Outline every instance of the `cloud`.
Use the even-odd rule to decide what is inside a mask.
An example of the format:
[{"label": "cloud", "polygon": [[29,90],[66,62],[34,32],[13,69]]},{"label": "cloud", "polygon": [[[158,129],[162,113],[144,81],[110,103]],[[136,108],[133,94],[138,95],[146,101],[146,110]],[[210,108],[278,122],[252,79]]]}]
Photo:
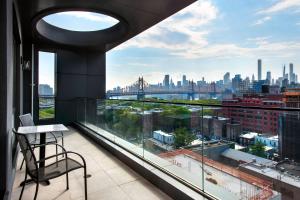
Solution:
[{"label": "cloud", "polygon": [[267,17],[264,17],[258,20],[254,23],[253,22],[254,27],[255,25],[259,25],[263,24],[268,21],[272,19],[270,16],[265,16]]},{"label": "cloud", "polygon": [[114,18],[106,15],[93,13],[89,12],[81,11],[65,11],[67,12],[56,13],[59,15],[66,15],[70,16],[87,20],[98,22],[107,23],[111,23],[115,24],[119,21]]},{"label": "cloud", "polygon": [[150,63],[138,62],[132,62],[127,64],[129,66],[146,67],[155,67],[155,65]]},{"label": "cloud", "polygon": [[[300,52],[300,42],[296,41],[290,41],[270,42],[270,37],[261,37],[246,39],[246,44],[224,43],[213,44],[208,42],[208,36],[210,33],[209,26],[219,17],[219,9],[213,4],[211,0],[199,0],[190,6],[134,38],[117,47],[116,50],[120,50],[132,47],[133,48],[153,48],[165,50],[169,55],[189,59],[198,59],[205,58],[222,59],[247,58],[254,58],[268,56],[281,57],[298,56],[295,54]],[[263,23],[271,19],[271,16],[267,16],[256,23],[258,25]],[[179,34],[182,39],[178,39]]]},{"label": "cloud", "polygon": [[293,9],[298,8],[300,7],[300,0],[280,0],[276,2],[278,3],[273,4],[271,7],[259,11],[258,14],[268,14],[275,13],[289,9]]},{"label": "cloud", "polygon": [[260,37],[250,38],[245,39],[249,42],[257,44],[264,44],[268,43],[268,40],[272,37],[270,36],[264,36]]},{"label": "cloud", "polygon": [[211,0],[199,0],[190,6],[180,11],[175,15],[165,20],[159,24],[149,29],[143,33],[121,45],[116,48],[116,50],[120,50],[131,47],[144,48],[148,47],[153,48],[165,49],[169,51],[169,53],[174,55],[186,52],[186,57],[194,57],[191,55],[189,56],[190,52],[196,51],[194,49],[205,47],[208,43],[205,36],[209,33],[208,29],[203,28],[217,18],[218,13],[218,9],[212,4]]}]

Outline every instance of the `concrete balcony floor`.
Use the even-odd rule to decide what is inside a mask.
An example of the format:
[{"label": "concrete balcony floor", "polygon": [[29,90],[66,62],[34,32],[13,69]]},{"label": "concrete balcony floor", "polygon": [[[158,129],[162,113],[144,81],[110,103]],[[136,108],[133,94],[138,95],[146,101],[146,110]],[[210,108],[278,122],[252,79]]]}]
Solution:
[{"label": "concrete balcony floor", "polygon": [[[87,173],[92,176],[88,179],[88,199],[91,200],[170,200],[171,198],[157,188],[119,160],[110,153],[98,145],[94,143],[80,134],[74,129],[70,128],[70,131],[65,133],[65,147],[67,151],[72,151],[77,152],[84,156],[87,163]],[[37,199],[44,200],[80,200],[84,198],[83,168],[69,173],[69,180],[70,186],[69,190],[66,190],[66,179],[64,175],[50,181],[51,184],[47,186],[40,184],[40,186]],[[24,180],[24,168],[21,170],[18,169],[24,156],[19,155],[17,169],[13,189],[12,200],[18,200],[22,188],[18,185]],[[23,200],[32,200],[34,195],[36,184],[34,183],[26,185],[23,195]],[[54,148],[49,146],[46,150],[47,156],[51,155],[55,152]]]}]

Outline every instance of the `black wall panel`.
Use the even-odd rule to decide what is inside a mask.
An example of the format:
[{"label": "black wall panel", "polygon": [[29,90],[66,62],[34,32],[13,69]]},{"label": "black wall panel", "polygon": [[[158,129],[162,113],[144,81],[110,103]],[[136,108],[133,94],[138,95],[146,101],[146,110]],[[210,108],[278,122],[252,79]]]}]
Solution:
[{"label": "black wall panel", "polygon": [[0,199],[8,199],[10,195],[10,187],[13,181],[12,174],[12,161],[11,138],[11,130],[13,125],[12,121],[13,117],[12,113],[13,83],[13,37],[12,26],[13,22],[12,17],[12,0],[2,0],[0,3],[0,47],[1,51],[0,56],[0,160],[1,158],[0,167]]},{"label": "black wall panel", "polygon": [[81,51],[63,50],[57,50],[57,80],[56,87],[57,85],[56,108],[56,123],[63,123],[67,124],[73,122],[76,118],[76,113],[75,98],[105,98],[105,86],[106,82],[105,75],[105,54],[97,51],[87,51],[79,50]]}]

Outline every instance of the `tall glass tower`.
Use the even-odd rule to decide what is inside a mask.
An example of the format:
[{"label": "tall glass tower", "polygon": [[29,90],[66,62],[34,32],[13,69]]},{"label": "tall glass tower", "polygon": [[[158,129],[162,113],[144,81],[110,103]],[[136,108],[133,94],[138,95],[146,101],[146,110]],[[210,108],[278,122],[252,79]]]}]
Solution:
[{"label": "tall glass tower", "polygon": [[262,68],[262,63],[261,59],[258,59],[258,80],[261,80]]}]

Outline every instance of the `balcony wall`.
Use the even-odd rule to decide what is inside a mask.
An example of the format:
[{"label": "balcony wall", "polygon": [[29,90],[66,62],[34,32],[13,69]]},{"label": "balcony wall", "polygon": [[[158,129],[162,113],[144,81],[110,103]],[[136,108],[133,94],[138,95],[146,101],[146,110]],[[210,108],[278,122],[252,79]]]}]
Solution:
[{"label": "balcony wall", "polygon": [[9,177],[13,176],[13,171],[12,160],[13,154],[11,144],[11,130],[13,126],[12,119],[14,118],[13,111],[13,95],[13,87],[14,83],[13,74],[14,65],[13,60],[13,22],[12,5],[11,0],[4,0],[0,2],[0,46],[1,50],[0,57],[0,155],[1,159],[0,166],[0,199],[5,199],[10,197],[9,189],[11,186],[13,180]]},{"label": "balcony wall", "polygon": [[78,97],[93,98],[105,98],[105,85],[106,81],[105,76],[105,53],[97,52],[86,51],[64,50],[57,50],[57,85],[56,108],[56,121],[60,123],[65,123],[67,124],[75,120],[75,106],[72,101],[73,99]]}]

